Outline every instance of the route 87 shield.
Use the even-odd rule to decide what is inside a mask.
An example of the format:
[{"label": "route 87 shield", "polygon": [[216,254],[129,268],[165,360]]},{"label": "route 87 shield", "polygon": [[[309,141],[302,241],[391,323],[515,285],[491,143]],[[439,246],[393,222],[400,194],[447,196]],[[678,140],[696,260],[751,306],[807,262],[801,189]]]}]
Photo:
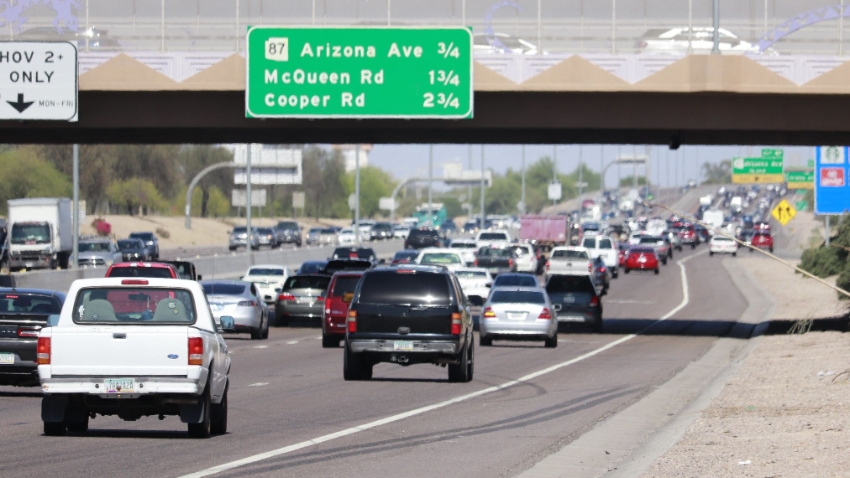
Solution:
[{"label": "route 87 shield", "polygon": [[77,50],[74,44],[67,42],[0,42],[0,120],[47,120],[76,122],[78,118],[78,89]]}]

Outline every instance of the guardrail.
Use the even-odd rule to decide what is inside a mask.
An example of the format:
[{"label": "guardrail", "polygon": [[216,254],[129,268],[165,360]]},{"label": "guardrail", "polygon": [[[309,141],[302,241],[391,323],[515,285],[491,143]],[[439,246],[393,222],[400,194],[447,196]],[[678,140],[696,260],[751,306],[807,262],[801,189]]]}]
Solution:
[{"label": "guardrail", "polygon": [[[62,291],[67,291],[76,279],[104,277],[106,267],[61,270],[37,271],[15,274],[17,288],[35,288]],[[195,264],[197,274],[201,275],[203,279],[229,279],[238,278],[246,272],[249,266],[247,252],[192,258],[182,258]],[[289,267],[294,271],[306,260],[325,260],[333,252],[334,246],[312,248],[308,247],[288,250],[268,250],[254,251],[252,265],[261,264],[277,264]],[[392,240],[384,242],[365,243],[363,247],[372,247],[380,258],[386,258],[404,247],[401,240]]]}]

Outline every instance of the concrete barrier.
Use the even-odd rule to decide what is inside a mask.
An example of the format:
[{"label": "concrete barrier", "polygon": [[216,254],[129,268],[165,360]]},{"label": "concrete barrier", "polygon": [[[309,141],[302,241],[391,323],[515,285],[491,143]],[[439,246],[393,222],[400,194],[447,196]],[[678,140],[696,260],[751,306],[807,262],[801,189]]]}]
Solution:
[{"label": "concrete barrier", "polygon": [[[254,251],[251,264],[247,252],[242,252],[200,257],[183,257],[179,259],[194,262],[197,272],[204,279],[232,279],[240,277],[246,272],[250,265],[262,264],[274,264],[288,266],[293,272],[304,262],[310,260],[325,260],[332,254],[334,247],[308,247],[289,250],[268,250]],[[107,267],[65,270],[35,271],[15,274],[17,288],[35,288],[59,291],[68,291],[73,281],[78,279],[104,277]],[[393,240],[384,242],[368,243],[363,246],[373,248],[379,258],[389,258],[397,251],[403,249],[403,241]]]}]

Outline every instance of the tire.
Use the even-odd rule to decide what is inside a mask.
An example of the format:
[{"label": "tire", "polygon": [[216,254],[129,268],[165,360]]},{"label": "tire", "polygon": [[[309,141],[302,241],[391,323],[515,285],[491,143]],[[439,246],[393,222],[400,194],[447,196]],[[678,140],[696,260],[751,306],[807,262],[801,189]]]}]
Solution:
[{"label": "tire", "polygon": [[454,383],[465,383],[471,381],[471,356],[473,353],[473,342],[469,341],[461,353],[461,357],[458,364],[448,364],[448,381]]},{"label": "tire", "polygon": [[211,425],[210,432],[214,435],[222,435],[227,432],[228,410],[228,391],[229,385],[226,386],[224,394],[221,401],[218,405],[213,404],[211,407]]},{"label": "tire", "polygon": [[612,273],[612,277],[613,279],[617,279],[619,275],[619,269],[616,269],[616,267]]},{"label": "tire", "polygon": [[211,431],[211,408],[210,391],[209,389],[210,385],[208,382],[206,388],[201,398],[203,405],[203,418],[201,423],[192,423],[188,424],[188,433],[191,438],[197,438],[201,439],[210,437]]},{"label": "tire", "polygon": [[250,335],[252,340],[260,340],[264,337],[261,336],[263,335],[262,330],[262,324],[255,330],[251,330]]},{"label": "tire", "polygon": [[773,253],[774,251],[773,247],[770,247],[769,250],[770,253]]},{"label": "tire", "polygon": [[654,271],[654,274],[657,275],[660,273],[659,267],[658,269],[657,267]]},{"label": "tire", "polygon": [[714,255],[714,252],[713,251],[709,251],[709,255],[712,256]]},{"label": "tire", "polygon": [[695,243],[691,243],[691,249],[694,250],[696,246],[696,244]]},{"label": "tire", "polygon": [[228,249],[230,249],[228,250],[232,252],[236,250],[238,248],[231,246],[230,245]]},{"label": "tire", "polygon": [[594,332],[599,334],[604,333],[604,323],[600,315],[594,323],[592,327]]},{"label": "tire", "polygon": [[64,436],[66,433],[66,424],[63,420],[63,422],[43,422],[43,432],[45,436]]},{"label": "tire", "polygon": [[332,336],[326,335],[323,331],[322,336],[322,348],[338,348],[340,344],[340,339]]},{"label": "tire", "polygon": [[556,348],[558,344],[558,333],[556,332],[552,337],[548,338],[545,339],[544,346],[547,348]]},{"label": "tire", "polygon": [[479,339],[479,345],[483,347],[493,346],[492,345],[493,341],[492,337],[486,337],[480,334]]},{"label": "tire", "polygon": [[662,265],[666,265],[665,266],[667,265],[667,261],[666,257],[663,261],[662,259]]},{"label": "tire", "polygon": [[373,367],[371,363],[366,362],[364,358],[353,353],[347,343],[343,345],[345,346],[344,358],[344,365],[343,370],[344,380],[349,381],[370,380],[372,376]]},{"label": "tire", "polygon": [[296,246],[300,248],[301,246],[302,248],[302,243],[300,240],[296,242]]},{"label": "tire", "polygon": [[733,252],[732,255],[734,257],[738,256],[737,255],[737,252]]},{"label": "tire", "polygon": [[261,329],[262,330],[262,334],[261,339],[266,340],[264,339],[268,339],[269,333],[269,329],[270,325],[268,322],[268,318],[266,321],[265,328]]}]

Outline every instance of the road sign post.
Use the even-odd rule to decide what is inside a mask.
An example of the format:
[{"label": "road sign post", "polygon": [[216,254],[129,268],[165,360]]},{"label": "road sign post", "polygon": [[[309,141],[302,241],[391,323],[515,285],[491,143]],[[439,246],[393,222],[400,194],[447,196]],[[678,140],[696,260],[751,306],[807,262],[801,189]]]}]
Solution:
[{"label": "road sign post", "polygon": [[473,118],[472,54],[472,34],[470,29],[453,27],[342,27],[338,28],[284,27],[251,27],[247,34],[247,49],[246,116],[253,118],[418,118],[457,119]]},{"label": "road sign post", "polygon": [[76,122],[78,118],[78,81],[77,48],[72,42],[0,42],[0,120],[47,120]]},{"label": "road sign post", "polygon": [[738,184],[768,184],[781,183],[785,181],[783,173],[784,155],[782,149],[766,149],[762,149],[762,157],[754,158],[733,158],[732,163],[732,182]]},{"label": "road sign post", "polygon": [[843,214],[850,210],[850,188],[847,181],[848,171],[848,148],[835,146],[821,146],[816,148],[816,156],[814,178],[814,196],[815,200],[814,207],[815,214],[823,215],[836,214]]}]

